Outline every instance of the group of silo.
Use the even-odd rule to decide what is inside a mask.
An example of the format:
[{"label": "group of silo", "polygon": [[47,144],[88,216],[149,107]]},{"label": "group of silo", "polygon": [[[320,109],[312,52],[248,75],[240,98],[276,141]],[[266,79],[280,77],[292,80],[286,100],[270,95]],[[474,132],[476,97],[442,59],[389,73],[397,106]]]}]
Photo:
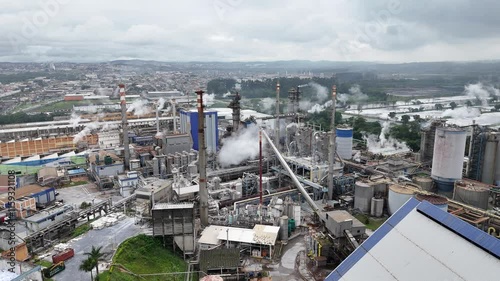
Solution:
[{"label": "group of silo", "polygon": [[376,180],[358,180],[355,185],[354,204],[354,208],[358,209],[364,213],[368,213],[372,216],[376,217],[380,217],[383,215],[384,203],[385,196],[386,198],[388,181],[384,177]]}]

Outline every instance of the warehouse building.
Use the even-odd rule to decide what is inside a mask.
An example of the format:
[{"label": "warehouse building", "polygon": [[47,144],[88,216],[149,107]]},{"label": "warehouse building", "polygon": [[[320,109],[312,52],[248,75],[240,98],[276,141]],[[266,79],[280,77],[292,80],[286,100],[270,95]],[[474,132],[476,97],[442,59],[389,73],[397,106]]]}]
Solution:
[{"label": "warehouse building", "polygon": [[329,275],[325,280],[329,281],[366,280],[378,281],[406,280],[497,280],[500,275],[500,240],[444,211],[426,201],[421,202],[415,199],[411,199],[394,214]]}]

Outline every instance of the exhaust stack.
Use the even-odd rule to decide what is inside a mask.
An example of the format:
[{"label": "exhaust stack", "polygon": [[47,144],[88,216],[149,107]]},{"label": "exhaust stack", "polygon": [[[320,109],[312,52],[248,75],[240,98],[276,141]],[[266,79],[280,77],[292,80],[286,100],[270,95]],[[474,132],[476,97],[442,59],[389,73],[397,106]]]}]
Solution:
[{"label": "exhaust stack", "polygon": [[130,155],[129,140],[128,131],[127,114],[125,89],[125,85],[123,84],[119,84],[120,101],[122,118],[122,133],[124,152],[124,160],[125,168],[126,170],[130,169]]},{"label": "exhaust stack", "polygon": [[276,146],[279,151],[280,151],[280,122],[279,117],[280,113],[279,102],[280,88],[280,84],[278,80],[276,87],[276,115],[275,130]]},{"label": "exhaust stack", "polygon": [[336,85],[332,85],[332,106],[331,131],[329,147],[329,159],[328,182],[328,200],[331,200],[333,196],[333,177],[335,161],[336,147],[336,131],[335,124],[336,102]]},{"label": "exhaust stack", "polygon": [[208,226],[208,192],[207,188],[206,167],[206,154],[205,131],[205,120],[203,106],[203,90],[196,91],[197,96],[198,118],[198,126],[199,166],[199,185],[200,207],[200,214],[201,224],[204,226]]}]

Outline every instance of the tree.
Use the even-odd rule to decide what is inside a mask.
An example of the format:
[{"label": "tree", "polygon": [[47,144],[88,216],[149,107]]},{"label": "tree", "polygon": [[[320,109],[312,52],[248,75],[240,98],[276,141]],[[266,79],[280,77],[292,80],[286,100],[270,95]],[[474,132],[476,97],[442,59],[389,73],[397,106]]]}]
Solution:
[{"label": "tree", "polygon": [[401,115],[401,119],[403,124],[407,124],[409,122],[410,118],[411,117],[407,115],[403,115],[402,117]]},{"label": "tree", "polygon": [[436,111],[437,110],[442,110],[443,109],[443,105],[438,103],[439,104],[435,104]]},{"label": "tree", "polygon": [[413,119],[418,122],[421,120],[420,115],[416,114],[417,115],[413,115]]},{"label": "tree", "polygon": [[469,100],[467,100],[465,104],[467,107],[471,107],[473,105],[471,101]]},{"label": "tree", "polygon": [[391,118],[395,118],[396,116],[396,112],[391,112],[387,115]]},{"label": "tree", "polygon": [[457,103],[453,101],[450,103],[451,110],[452,109],[453,110],[457,107]]},{"label": "tree", "polygon": [[83,260],[79,267],[80,272],[81,271],[90,272],[91,276],[91,280],[94,280],[92,271],[95,265],[94,261],[92,258],[88,257],[87,259]]},{"label": "tree", "polygon": [[88,258],[92,260],[94,265],[96,269],[96,275],[98,279],[99,272],[98,267],[99,261],[103,261],[103,258],[102,258],[104,254],[102,253],[101,252],[102,246],[95,248],[97,247],[92,246],[91,252],[83,253],[88,256]]}]

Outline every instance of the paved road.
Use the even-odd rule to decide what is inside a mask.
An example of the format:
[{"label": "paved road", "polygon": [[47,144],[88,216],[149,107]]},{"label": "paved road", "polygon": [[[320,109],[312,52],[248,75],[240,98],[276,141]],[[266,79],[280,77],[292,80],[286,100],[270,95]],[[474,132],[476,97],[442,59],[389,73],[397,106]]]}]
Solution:
[{"label": "paved road", "polygon": [[105,258],[110,260],[117,246],[118,245],[128,238],[138,235],[141,231],[140,225],[135,225],[133,218],[127,218],[115,225],[99,230],[91,230],[87,233],[79,237],[68,242],[69,246],[73,248],[75,252],[75,256],[66,262],[66,269],[52,278],[57,281],[66,281],[71,280],[75,281],[84,280],[90,280],[90,273],[77,270],[81,262],[87,257],[83,254],[90,251],[92,246],[98,247],[103,245],[102,252],[106,254]]}]

